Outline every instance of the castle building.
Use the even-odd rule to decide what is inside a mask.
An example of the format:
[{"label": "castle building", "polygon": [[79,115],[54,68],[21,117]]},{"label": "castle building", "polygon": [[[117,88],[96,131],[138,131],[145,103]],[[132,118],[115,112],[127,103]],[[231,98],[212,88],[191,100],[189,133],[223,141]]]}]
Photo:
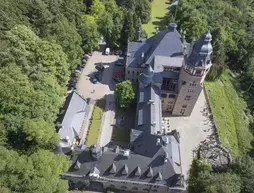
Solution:
[{"label": "castle building", "polygon": [[139,37],[140,31],[137,30],[136,41],[128,43],[128,47],[126,63],[126,73],[125,78],[135,83],[138,83],[139,76],[149,65],[153,73],[153,77],[151,81],[159,88],[162,106],[162,111],[170,112],[174,115],[190,116],[193,109],[202,90],[204,80],[212,64],[211,62],[212,48],[211,42],[212,38],[210,32],[204,33],[199,40],[194,41],[190,44],[185,41],[184,36],[181,36],[176,29],[176,23],[170,23],[168,29],[160,32],[151,38],[143,40]]},{"label": "castle building", "polygon": [[126,78],[136,83],[138,88],[135,127],[131,130],[130,137],[130,144],[129,149],[121,149],[117,146],[116,148],[93,146],[89,147],[77,146],[72,153],[72,165],[67,172],[60,174],[62,178],[69,181],[70,188],[77,188],[86,189],[94,191],[132,192],[149,193],[153,192],[164,193],[181,193],[186,191],[185,178],[182,172],[182,167],[180,149],[180,138],[179,133],[175,130],[169,131],[164,128],[162,112],[167,111],[175,115],[180,115],[189,116],[191,113],[202,89],[204,79],[211,66],[211,55],[212,51],[211,40],[212,38],[210,32],[204,33],[199,40],[188,45],[176,30],[176,24],[170,24],[169,28],[142,42],[137,34],[137,42],[130,42],[128,46],[126,73]]}]

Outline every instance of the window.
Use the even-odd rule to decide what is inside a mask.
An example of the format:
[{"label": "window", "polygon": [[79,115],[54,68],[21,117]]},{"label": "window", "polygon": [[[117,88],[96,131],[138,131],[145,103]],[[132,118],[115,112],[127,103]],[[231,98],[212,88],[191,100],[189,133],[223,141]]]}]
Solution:
[{"label": "window", "polygon": [[133,77],[132,79],[132,83],[134,81]]},{"label": "window", "polygon": [[167,96],[167,94],[163,93],[161,95],[162,98],[166,98]]},{"label": "window", "polygon": [[185,100],[188,100],[186,101],[190,100],[191,96],[187,96],[189,95],[185,96]]},{"label": "window", "polygon": [[185,85],[186,83],[186,81],[182,81],[182,85]]},{"label": "window", "polygon": [[149,189],[145,188],[146,189],[142,189],[145,191],[149,191]]},{"label": "window", "polygon": [[182,108],[186,108],[188,106],[186,105],[182,105]]},{"label": "window", "polygon": [[195,91],[192,89],[188,89],[188,93],[189,92],[193,93]]},{"label": "window", "polygon": [[164,103],[164,100],[160,101],[163,103]]},{"label": "window", "polygon": [[126,189],[128,187],[124,186],[121,186],[121,189]]},{"label": "window", "polygon": [[152,192],[157,192],[157,190],[152,190]]},{"label": "window", "polygon": [[196,70],[195,75],[201,75],[202,74],[202,70]]},{"label": "window", "polygon": [[139,72],[137,70],[136,74],[139,75]]},{"label": "window", "polygon": [[185,65],[186,72],[187,71],[191,73],[193,72],[193,68],[187,65]]},{"label": "window", "polygon": [[169,94],[168,98],[175,98],[175,95],[171,94]]},{"label": "window", "polygon": [[190,83],[190,86],[196,86],[196,84],[192,83]]},{"label": "window", "polygon": [[132,190],[138,190],[138,188],[137,187],[133,187]]},{"label": "window", "polygon": [[116,185],[110,184],[110,187],[114,188],[115,186]]},{"label": "window", "polygon": [[128,74],[130,74],[130,71],[128,69]]},{"label": "window", "polygon": [[133,76],[135,72],[133,70]]},{"label": "window", "polygon": [[180,113],[183,114],[185,113],[185,109],[181,109]]}]

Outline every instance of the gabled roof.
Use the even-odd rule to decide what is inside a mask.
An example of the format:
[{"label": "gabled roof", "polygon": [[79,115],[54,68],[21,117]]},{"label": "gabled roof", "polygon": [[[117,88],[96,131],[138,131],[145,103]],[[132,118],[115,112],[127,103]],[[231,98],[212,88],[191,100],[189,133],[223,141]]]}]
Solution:
[{"label": "gabled roof", "polygon": [[155,56],[177,57],[181,56],[183,55],[183,51],[182,40],[180,35],[175,28],[176,27],[169,26],[169,28],[160,32],[154,36],[148,39],[144,42],[131,42],[128,44],[127,59],[127,66],[136,68],[140,67],[140,56],[144,53],[145,64],[149,64],[153,66],[153,61]]},{"label": "gabled roof", "polygon": [[61,115],[60,116],[58,122],[60,122],[62,126],[63,127],[59,129],[58,133],[60,136],[61,141],[59,145],[63,147],[66,146],[65,138],[68,136],[69,139],[71,144],[72,144],[75,139],[76,136],[82,136],[83,129],[82,131],[82,129],[87,120],[87,116],[89,112],[90,108],[85,99],[83,98],[74,91],[75,92],[73,92],[67,96],[63,109],[65,113]]}]

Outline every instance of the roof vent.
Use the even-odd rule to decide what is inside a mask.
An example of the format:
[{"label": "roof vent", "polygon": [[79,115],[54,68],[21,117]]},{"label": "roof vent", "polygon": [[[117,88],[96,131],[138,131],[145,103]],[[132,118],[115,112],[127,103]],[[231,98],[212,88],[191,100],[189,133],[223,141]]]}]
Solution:
[{"label": "roof vent", "polygon": [[150,99],[148,103],[149,104],[153,104],[154,105],[155,104],[154,100],[152,100]]},{"label": "roof vent", "polygon": [[156,146],[160,146],[161,145],[161,141],[159,137],[158,139],[157,137]]},{"label": "roof vent", "polygon": [[152,124],[152,126],[154,126],[155,127],[157,123],[155,120]]}]

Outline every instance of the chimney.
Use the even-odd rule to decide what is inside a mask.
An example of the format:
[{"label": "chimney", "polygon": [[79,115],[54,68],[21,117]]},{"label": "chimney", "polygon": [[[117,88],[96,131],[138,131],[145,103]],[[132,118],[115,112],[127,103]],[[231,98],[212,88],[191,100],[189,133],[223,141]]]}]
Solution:
[{"label": "chimney", "polygon": [[141,39],[141,30],[139,26],[136,30],[135,39],[135,41],[140,41]]},{"label": "chimney", "polygon": [[168,29],[172,31],[176,31],[177,25],[176,23],[169,23]]}]

